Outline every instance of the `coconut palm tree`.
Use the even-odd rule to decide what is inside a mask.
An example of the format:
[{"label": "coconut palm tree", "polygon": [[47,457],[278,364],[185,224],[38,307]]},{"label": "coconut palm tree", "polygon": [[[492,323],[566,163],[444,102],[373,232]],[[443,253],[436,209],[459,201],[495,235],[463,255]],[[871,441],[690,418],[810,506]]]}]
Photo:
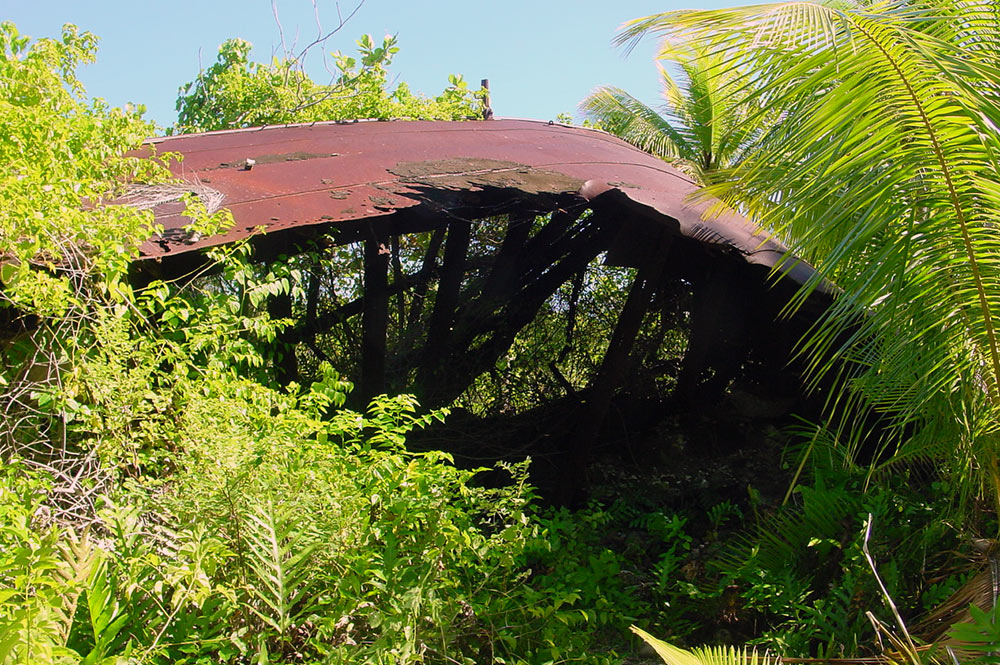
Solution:
[{"label": "coconut palm tree", "polygon": [[740,73],[728,67],[717,54],[708,52],[694,44],[664,42],[657,57],[679,67],[679,77],[672,76],[667,68],[657,62],[662,82],[664,105],[658,110],[654,110],[620,88],[606,86],[598,88],[581,103],[581,110],[601,128],[670,163],[702,183],[708,183],[721,177],[719,172],[737,162],[759,131],[759,125],[747,122],[750,110],[742,101],[741,91],[737,86],[741,79]]},{"label": "coconut palm tree", "polygon": [[711,193],[749,212],[818,268],[817,279],[832,278],[843,291],[820,325],[803,343],[817,377],[849,362],[857,370],[841,383],[840,398],[883,413],[899,434],[893,459],[930,455],[943,465],[963,498],[1000,496],[1000,342],[997,329],[1000,315],[1000,128],[1000,10],[993,0],[831,0],[827,2],[788,2],[719,10],[671,12],[632,21],[620,34],[621,44],[652,34],[672,42],[695,44],[742,74],[740,106],[752,122],[763,117],[764,108],[780,114],[781,122],[770,124],[728,177],[709,188]]}]

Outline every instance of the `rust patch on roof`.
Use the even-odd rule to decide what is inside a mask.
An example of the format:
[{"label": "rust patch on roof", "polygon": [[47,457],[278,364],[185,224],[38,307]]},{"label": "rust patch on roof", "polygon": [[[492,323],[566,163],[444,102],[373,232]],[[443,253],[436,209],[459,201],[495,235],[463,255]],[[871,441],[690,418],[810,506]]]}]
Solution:
[{"label": "rust patch on roof", "polygon": [[295,152],[282,154],[272,154],[256,155],[254,158],[257,164],[313,160],[339,156],[338,153],[313,153],[299,151]]},{"label": "rust patch on roof", "polygon": [[[252,165],[261,164],[269,164],[286,162],[305,161],[316,159],[322,159],[339,156],[339,153],[311,153],[298,151],[290,153],[278,154],[257,154],[252,157]],[[247,159],[241,159],[231,162],[227,161],[221,162],[214,168],[205,168],[206,171],[219,169],[236,168],[243,170],[247,170]]]},{"label": "rust patch on roof", "polygon": [[583,184],[582,180],[569,177],[559,172],[542,169],[519,163],[500,160],[468,157],[414,162],[401,162],[388,169],[390,173],[401,177],[403,182],[420,184],[432,187],[462,190],[477,187],[492,187],[519,190],[528,194],[561,194],[578,192]]},{"label": "rust patch on roof", "polygon": [[367,198],[377,207],[386,209],[390,209],[396,206],[397,202],[396,200],[390,197],[384,196],[371,195]]}]

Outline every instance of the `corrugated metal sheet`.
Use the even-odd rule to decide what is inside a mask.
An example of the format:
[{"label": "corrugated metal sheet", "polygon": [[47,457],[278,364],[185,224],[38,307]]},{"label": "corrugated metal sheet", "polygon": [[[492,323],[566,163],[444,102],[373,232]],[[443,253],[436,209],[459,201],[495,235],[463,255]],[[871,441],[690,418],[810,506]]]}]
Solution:
[{"label": "corrugated metal sheet", "polygon": [[[634,203],[646,208],[646,216],[679,226],[679,233],[693,239],[738,250],[748,262],[773,267],[788,250],[741,216],[730,213],[706,219],[707,204],[690,200],[698,185],[669,165],[604,132],[530,120],[493,120],[475,122],[389,122],[323,123],[217,132],[152,139],[146,148],[180,153],[184,159],[172,169],[195,190],[232,210],[237,225],[223,235],[195,239],[181,229],[190,220],[180,215],[181,203],[162,203],[154,208],[165,233],[148,241],[142,248],[144,258],[163,257],[241,239],[263,228],[272,233],[286,228],[374,218],[419,205],[427,189],[476,191],[485,188],[500,188],[522,196],[571,195],[590,201],[611,190],[619,190]],[[813,271],[800,263],[786,268],[795,281],[803,282]]]}]

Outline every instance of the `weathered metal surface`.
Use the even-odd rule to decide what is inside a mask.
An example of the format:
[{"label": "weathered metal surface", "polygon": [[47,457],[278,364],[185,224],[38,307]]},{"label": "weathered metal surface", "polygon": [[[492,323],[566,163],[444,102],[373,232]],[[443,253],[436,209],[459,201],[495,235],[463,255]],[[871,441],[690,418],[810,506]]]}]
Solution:
[{"label": "weathered metal surface", "polygon": [[[165,233],[148,241],[141,250],[145,258],[163,257],[241,239],[263,230],[272,233],[288,228],[374,218],[418,205],[428,190],[476,191],[488,188],[507,190],[519,196],[570,195],[591,201],[611,190],[619,190],[648,218],[661,220],[691,239],[735,249],[749,262],[774,267],[789,250],[734,212],[707,217],[709,203],[691,201],[698,185],[671,166],[604,132],[527,120],[494,120],[474,122],[392,122],[324,123],[218,132],[152,139],[146,148],[181,153],[185,158],[172,169],[203,194],[210,192],[234,213],[235,227],[215,237],[193,238],[182,230],[187,221],[179,203],[163,203],[154,208]],[[806,264],[790,264],[784,269],[800,284],[813,273]]]}]

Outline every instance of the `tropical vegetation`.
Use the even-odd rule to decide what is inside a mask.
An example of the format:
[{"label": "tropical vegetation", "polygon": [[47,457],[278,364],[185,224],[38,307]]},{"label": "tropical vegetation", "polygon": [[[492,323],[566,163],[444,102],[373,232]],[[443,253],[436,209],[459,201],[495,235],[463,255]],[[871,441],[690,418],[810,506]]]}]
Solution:
[{"label": "tropical vegetation", "polygon": [[[882,2],[792,3],[706,12],[681,12],[654,16],[634,22],[621,35],[622,42],[652,32],[692,41],[748,69],[741,84],[758,118],[780,108],[780,118],[721,182],[708,189],[769,227],[819,270],[809,289],[828,279],[844,292],[802,346],[811,359],[816,380],[848,361],[851,368],[838,377],[844,401],[882,413],[888,428],[879,459],[889,465],[916,459],[932,460],[951,483],[962,508],[983,500],[995,511],[1000,358],[994,319],[1000,305],[1000,269],[996,245],[997,123],[996,70],[991,46],[997,31],[995,7],[990,2]],[[849,430],[829,432],[849,442]]]},{"label": "tropical vegetation", "polygon": [[[675,43],[696,44],[718,61],[730,63],[716,80],[739,92],[750,123],[775,116],[748,151],[706,190],[765,224],[819,270],[806,292],[828,279],[840,289],[834,305],[800,345],[809,360],[814,384],[834,385],[828,419],[813,435],[843,451],[846,465],[868,456],[873,484],[885,483],[884,476],[928,464],[953,501],[949,516],[966,536],[994,536],[998,502],[997,445],[1000,366],[995,321],[1000,295],[997,259],[997,114],[995,42],[998,28],[995,2],[884,1],[794,2],[724,10],[672,12],[639,19],[626,26],[619,38],[622,43],[650,34],[664,35],[666,56],[676,51]],[[879,414],[876,427],[865,414]]]},{"label": "tropical vegetation", "polygon": [[[61,38],[30,40],[6,22],[0,28],[0,377],[0,658],[2,663],[619,663],[635,646],[626,639],[629,624],[671,665],[771,661],[749,650],[714,648],[689,651],[664,643],[747,642],[791,656],[850,657],[879,652],[895,662],[944,656],[918,642],[952,639],[954,659],[996,652],[995,579],[967,562],[994,562],[999,495],[1000,365],[995,316],[1000,307],[997,66],[1000,15],[988,0],[839,0],[659,14],[625,26],[618,41],[663,36],[663,59],[681,65],[681,80],[663,70],[668,107],[662,117],[617,88],[597,91],[584,105],[602,127],[688,170],[713,195],[765,225],[819,271],[790,307],[821,287],[837,293],[832,306],[800,344],[812,388],[829,396],[822,422],[801,423],[792,437],[769,431],[756,462],[777,478],[755,478],[738,497],[711,489],[721,469],[747,460],[708,459],[681,492],[656,478],[609,466],[585,509],[543,507],[531,485],[528,462],[464,470],[445,452],[407,447],[414,435],[449,418],[449,408],[423,411],[411,396],[383,396],[349,410],[352,387],[337,359],[343,344],[333,339],[297,384],[278,381],[273,366],[288,319],[268,314],[265,295],[302,293],[308,261],[343,262],[341,289],[355,288],[356,250],[256,265],[243,245],[214,250],[203,275],[136,286],[128,266],[157,225],[148,208],[105,204],[170,181],[169,153],[142,159],[129,152],[155,131],[138,108],[115,109],[88,99],[74,72],[95,56],[96,39],[67,25]],[[179,91],[177,132],[356,117],[459,119],[478,116],[478,100],[459,75],[434,99],[387,86],[396,40],[360,39],[358,58],[335,55],[336,80],[318,85],[291,59],[252,64],[247,43],[235,39],[221,46],[218,61]],[[579,303],[577,338],[600,339],[610,327],[604,312],[625,299],[625,279],[608,269],[589,282],[568,283],[504,358],[504,377],[485,375],[452,406],[480,413],[525,412],[558,391],[544,384],[531,354],[538,344],[567,347],[574,328],[563,329],[565,302]],[[232,222],[191,195],[185,201],[193,230],[210,234]],[[984,580],[987,600],[947,635]],[[580,363],[597,363],[597,342],[578,348]],[[782,488],[776,499],[761,491],[771,481]],[[483,486],[483,471],[504,481]]]},{"label": "tropical vegetation", "polygon": [[[599,87],[581,103],[581,109],[595,125],[669,162],[701,183],[708,184],[722,171],[738,163],[772,118],[748,102],[745,76],[740,68],[731,67],[721,52],[708,49],[694,41],[686,42],[664,39],[657,57],[664,103],[661,109],[653,109],[622,89],[609,86]],[[669,66],[678,67],[680,76],[671,75]]]},{"label": "tropical vegetation", "polygon": [[[288,276],[247,264],[245,247],[228,248],[213,255],[213,274],[202,280],[152,283],[133,289],[128,265],[156,226],[148,207],[103,205],[170,182],[166,154],[153,160],[126,154],[154,131],[137,108],[118,110],[86,99],[74,69],[94,57],[95,38],[68,25],[61,38],[32,41],[7,22],[2,25],[4,154],[2,227],[3,253],[2,448],[0,475],[0,663],[549,662],[573,653],[597,663],[614,660],[600,634],[623,632],[631,603],[615,560],[599,544],[566,535],[581,530],[561,515],[540,522],[523,464],[498,467],[510,480],[498,490],[472,483],[478,469],[458,470],[444,452],[413,453],[403,447],[409,432],[444,418],[446,411],[419,413],[411,397],[380,397],[357,412],[342,408],[352,385],[329,366],[320,366],[310,384],[278,387],[269,368],[274,339],[287,322],[269,317],[260,297]],[[454,76],[448,91],[424,105],[447,117],[467,115],[475,99]],[[226,212],[210,214],[198,198],[186,200],[192,228],[209,234],[231,223]],[[216,81],[288,71],[284,63],[246,68],[231,63],[213,71]],[[374,59],[336,91],[366,76],[385,81]],[[401,97],[378,89],[371,96],[395,109]],[[179,101],[183,111],[195,108],[187,88]]]}]

